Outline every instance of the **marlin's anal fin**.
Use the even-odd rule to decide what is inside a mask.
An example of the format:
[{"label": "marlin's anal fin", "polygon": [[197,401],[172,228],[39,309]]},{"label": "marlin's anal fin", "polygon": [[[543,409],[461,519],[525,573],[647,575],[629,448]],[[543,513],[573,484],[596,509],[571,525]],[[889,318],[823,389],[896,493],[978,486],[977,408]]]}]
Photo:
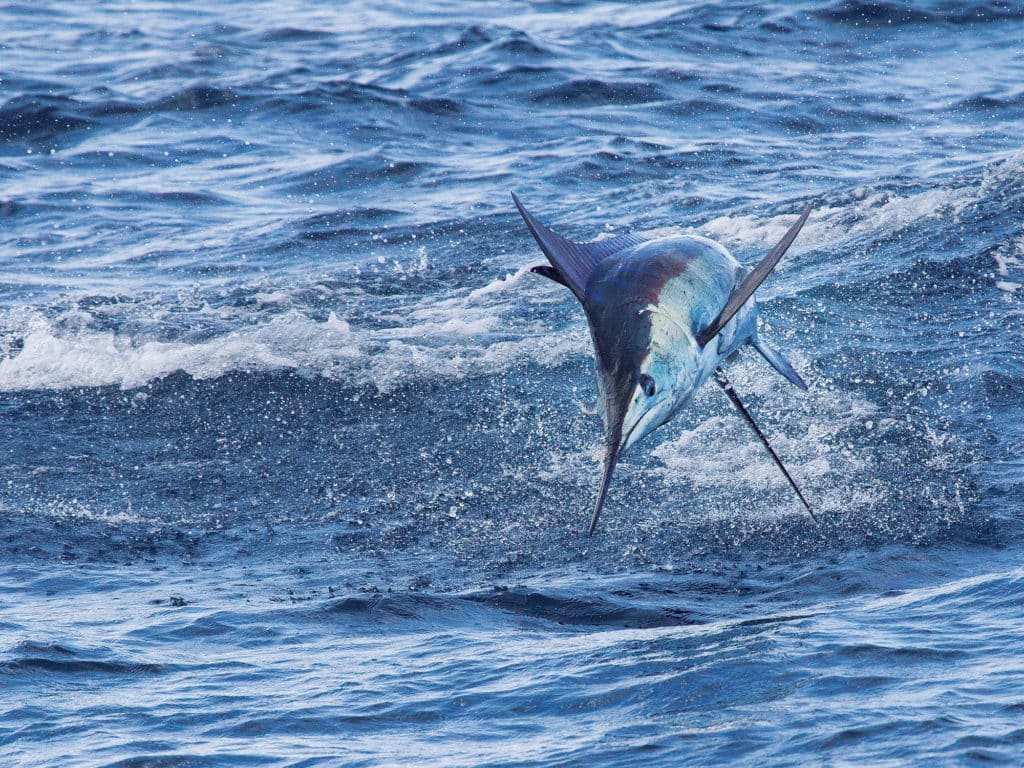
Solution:
[{"label": "marlin's anal fin", "polygon": [[806,384],[781,352],[766,344],[756,339],[750,343],[772,367],[789,381],[802,390],[807,392],[807,386]]},{"label": "marlin's anal fin", "polygon": [[554,267],[546,265],[539,265],[531,268],[531,272],[538,274],[547,278],[566,287],[569,287],[568,283]]},{"label": "marlin's anal fin", "polygon": [[716,382],[721,388],[747,423],[755,433],[802,503],[813,520],[820,525],[820,522],[794,480],[768,441],[766,437],[754,420],[740,399],[723,371],[719,367],[713,374]]}]

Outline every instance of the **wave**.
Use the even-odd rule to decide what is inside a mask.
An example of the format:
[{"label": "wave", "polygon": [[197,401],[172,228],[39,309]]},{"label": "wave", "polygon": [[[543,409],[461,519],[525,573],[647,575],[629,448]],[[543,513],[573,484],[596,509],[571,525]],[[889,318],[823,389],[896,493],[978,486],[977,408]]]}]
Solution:
[{"label": "wave", "polygon": [[545,89],[533,95],[532,101],[538,104],[573,107],[586,107],[612,105],[635,105],[663,101],[667,97],[657,85],[643,82],[607,82],[595,79],[573,81]]},{"label": "wave", "polygon": [[[232,371],[290,370],[388,391],[412,381],[500,374],[525,364],[550,368],[587,359],[586,328],[558,288],[528,273],[534,254],[508,256],[478,274],[490,280],[476,284],[468,272],[452,282],[431,267],[436,258],[411,230],[407,237],[393,236],[404,253],[402,260],[376,259],[331,283],[304,281],[251,288],[225,296],[190,294],[135,300],[84,298],[73,309],[15,306],[0,314],[0,341],[8,353],[0,362],[0,391],[112,386],[129,389],[181,370],[198,379],[216,378]],[[847,282],[875,281],[906,268],[917,259],[947,262],[958,254],[931,248],[932,230],[921,230],[911,247],[887,254],[883,266],[872,252],[928,222],[988,219],[990,200],[1024,201],[1024,152],[981,169],[931,186],[859,187],[821,199],[766,294],[766,298]],[[695,229],[744,254],[770,247],[785,233],[803,200],[779,205],[792,211],[717,215]],[[984,258],[996,261],[999,290],[1016,291],[1021,235],[1010,226],[1010,237]],[[313,216],[304,226],[309,236],[332,237],[378,221],[374,217],[355,226],[348,216]],[[420,164],[389,164],[385,158],[366,156],[361,165],[364,173],[419,174]],[[327,184],[334,165],[313,171],[320,183]],[[653,236],[691,231],[677,226],[650,231]],[[168,321],[187,323],[191,331],[174,333]],[[305,175],[284,182],[295,186]]]},{"label": "wave", "polygon": [[30,678],[37,683],[40,674],[78,675],[89,678],[101,675],[110,675],[130,678],[142,675],[162,675],[171,668],[160,664],[111,658],[110,652],[104,649],[86,651],[55,643],[41,643],[25,640],[3,654],[8,657],[0,661],[0,679],[6,679],[9,684],[22,677]]},{"label": "wave", "polygon": [[[944,181],[940,180],[922,189],[920,183],[903,189],[898,186],[858,186],[841,195],[829,195],[819,200],[812,198],[805,200],[813,205],[812,214],[790,252],[797,255],[806,250],[826,250],[865,239],[884,241],[923,221],[957,220],[971,209],[991,200],[1005,198],[1024,199],[1024,152],[1016,152],[983,168],[981,172],[965,173]],[[780,215],[735,214],[716,217],[696,229],[733,247],[769,246],[780,239],[792,221],[792,212]],[[785,260],[779,267],[785,271]],[[893,264],[887,259],[886,268]]]},{"label": "wave", "polygon": [[94,123],[83,111],[79,103],[69,97],[41,96],[21,96],[10,99],[0,107],[0,143],[25,142],[46,142],[69,133],[88,130]]},{"label": "wave", "polygon": [[543,620],[563,625],[613,628],[643,628],[685,626],[701,622],[692,613],[678,608],[648,608],[626,601],[618,602],[610,598],[594,597],[583,597],[569,594],[543,593],[523,588],[498,588],[469,595],[465,599],[493,607],[516,615]]},{"label": "wave", "polygon": [[[502,317],[515,309],[524,290],[533,294],[554,293],[525,267],[482,286],[444,298],[434,297],[405,308],[392,326],[363,328],[332,313],[320,321],[299,310],[288,310],[256,325],[248,325],[198,342],[158,341],[110,331],[98,331],[85,327],[70,331],[57,330],[52,320],[35,311],[9,311],[2,332],[12,353],[0,361],[0,391],[113,386],[130,389],[180,370],[199,380],[219,377],[229,372],[289,369],[387,392],[415,379],[443,379],[506,371],[525,362],[554,367],[586,352],[584,328],[552,334],[525,334],[503,330]],[[253,298],[265,305],[289,300],[289,294],[256,294]]]},{"label": "wave", "polygon": [[1024,11],[1014,4],[1001,2],[997,0],[971,0],[967,2],[948,0],[915,0],[911,2],[900,2],[869,0],[836,0],[811,11],[814,17],[829,22],[884,27],[930,24],[952,24],[956,25],[1003,22],[1024,19]]}]

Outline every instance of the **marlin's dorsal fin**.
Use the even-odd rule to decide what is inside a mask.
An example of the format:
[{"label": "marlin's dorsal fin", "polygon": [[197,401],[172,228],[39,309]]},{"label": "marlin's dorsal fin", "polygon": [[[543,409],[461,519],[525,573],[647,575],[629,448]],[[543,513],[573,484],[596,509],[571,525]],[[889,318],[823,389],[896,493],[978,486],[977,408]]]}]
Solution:
[{"label": "marlin's dorsal fin", "polygon": [[[587,243],[578,243],[561,237],[536,219],[526,210],[516,195],[512,193],[513,201],[544,254],[562,279],[557,281],[567,285],[582,303],[587,282],[597,264],[605,258],[624,249],[646,242],[646,238],[629,234]],[[550,273],[534,269],[541,274],[556,280]]]},{"label": "marlin's dorsal fin", "polygon": [[730,296],[721,312],[709,326],[697,335],[697,343],[703,347],[717,335],[739,311],[776,265],[794,240],[807,219],[812,207],[807,205],[799,218],[790,228],[781,240],[771,251],[746,277]]}]

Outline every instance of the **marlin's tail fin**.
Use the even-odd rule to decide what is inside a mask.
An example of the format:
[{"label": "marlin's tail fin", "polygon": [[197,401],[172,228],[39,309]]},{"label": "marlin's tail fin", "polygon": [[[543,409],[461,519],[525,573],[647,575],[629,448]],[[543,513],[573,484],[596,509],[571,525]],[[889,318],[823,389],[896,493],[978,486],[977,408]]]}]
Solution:
[{"label": "marlin's tail fin", "polygon": [[807,386],[792,366],[779,351],[768,345],[755,339],[750,342],[754,347],[774,369],[792,383],[803,391],[807,391]]},{"label": "marlin's tail fin", "polygon": [[516,195],[512,193],[514,203],[541,249],[547,257],[552,267],[536,267],[530,270],[569,287],[582,303],[587,282],[599,262],[610,255],[629,247],[638,245],[646,241],[644,237],[628,234],[587,243],[580,243],[569,240],[555,233],[529,213]]}]

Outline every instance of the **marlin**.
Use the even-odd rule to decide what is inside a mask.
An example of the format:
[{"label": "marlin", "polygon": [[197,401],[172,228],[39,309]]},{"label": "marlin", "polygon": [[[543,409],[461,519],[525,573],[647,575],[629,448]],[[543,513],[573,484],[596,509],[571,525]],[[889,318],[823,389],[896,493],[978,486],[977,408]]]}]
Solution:
[{"label": "marlin", "polygon": [[782,354],[758,339],[756,291],[793,242],[812,211],[809,204],[781,240],[755,268],[747,270],[721,245],[704,237],[689,235],[650,238],[632,233],[581,244],[558,235],[531,215],[513,192],[512,199],[549,263],[530,270],[569,288],[582,305],[594,344],[599,406],[604,427],[604,468],[588,533],[594,534],[616,464],[627,450],[683,410],[708,378],[715,381],[752,429],[816,523],[817,518],[800,489],[737,394],[721,366],[750,344],[781,375],[804,392],[808,387]]}]

